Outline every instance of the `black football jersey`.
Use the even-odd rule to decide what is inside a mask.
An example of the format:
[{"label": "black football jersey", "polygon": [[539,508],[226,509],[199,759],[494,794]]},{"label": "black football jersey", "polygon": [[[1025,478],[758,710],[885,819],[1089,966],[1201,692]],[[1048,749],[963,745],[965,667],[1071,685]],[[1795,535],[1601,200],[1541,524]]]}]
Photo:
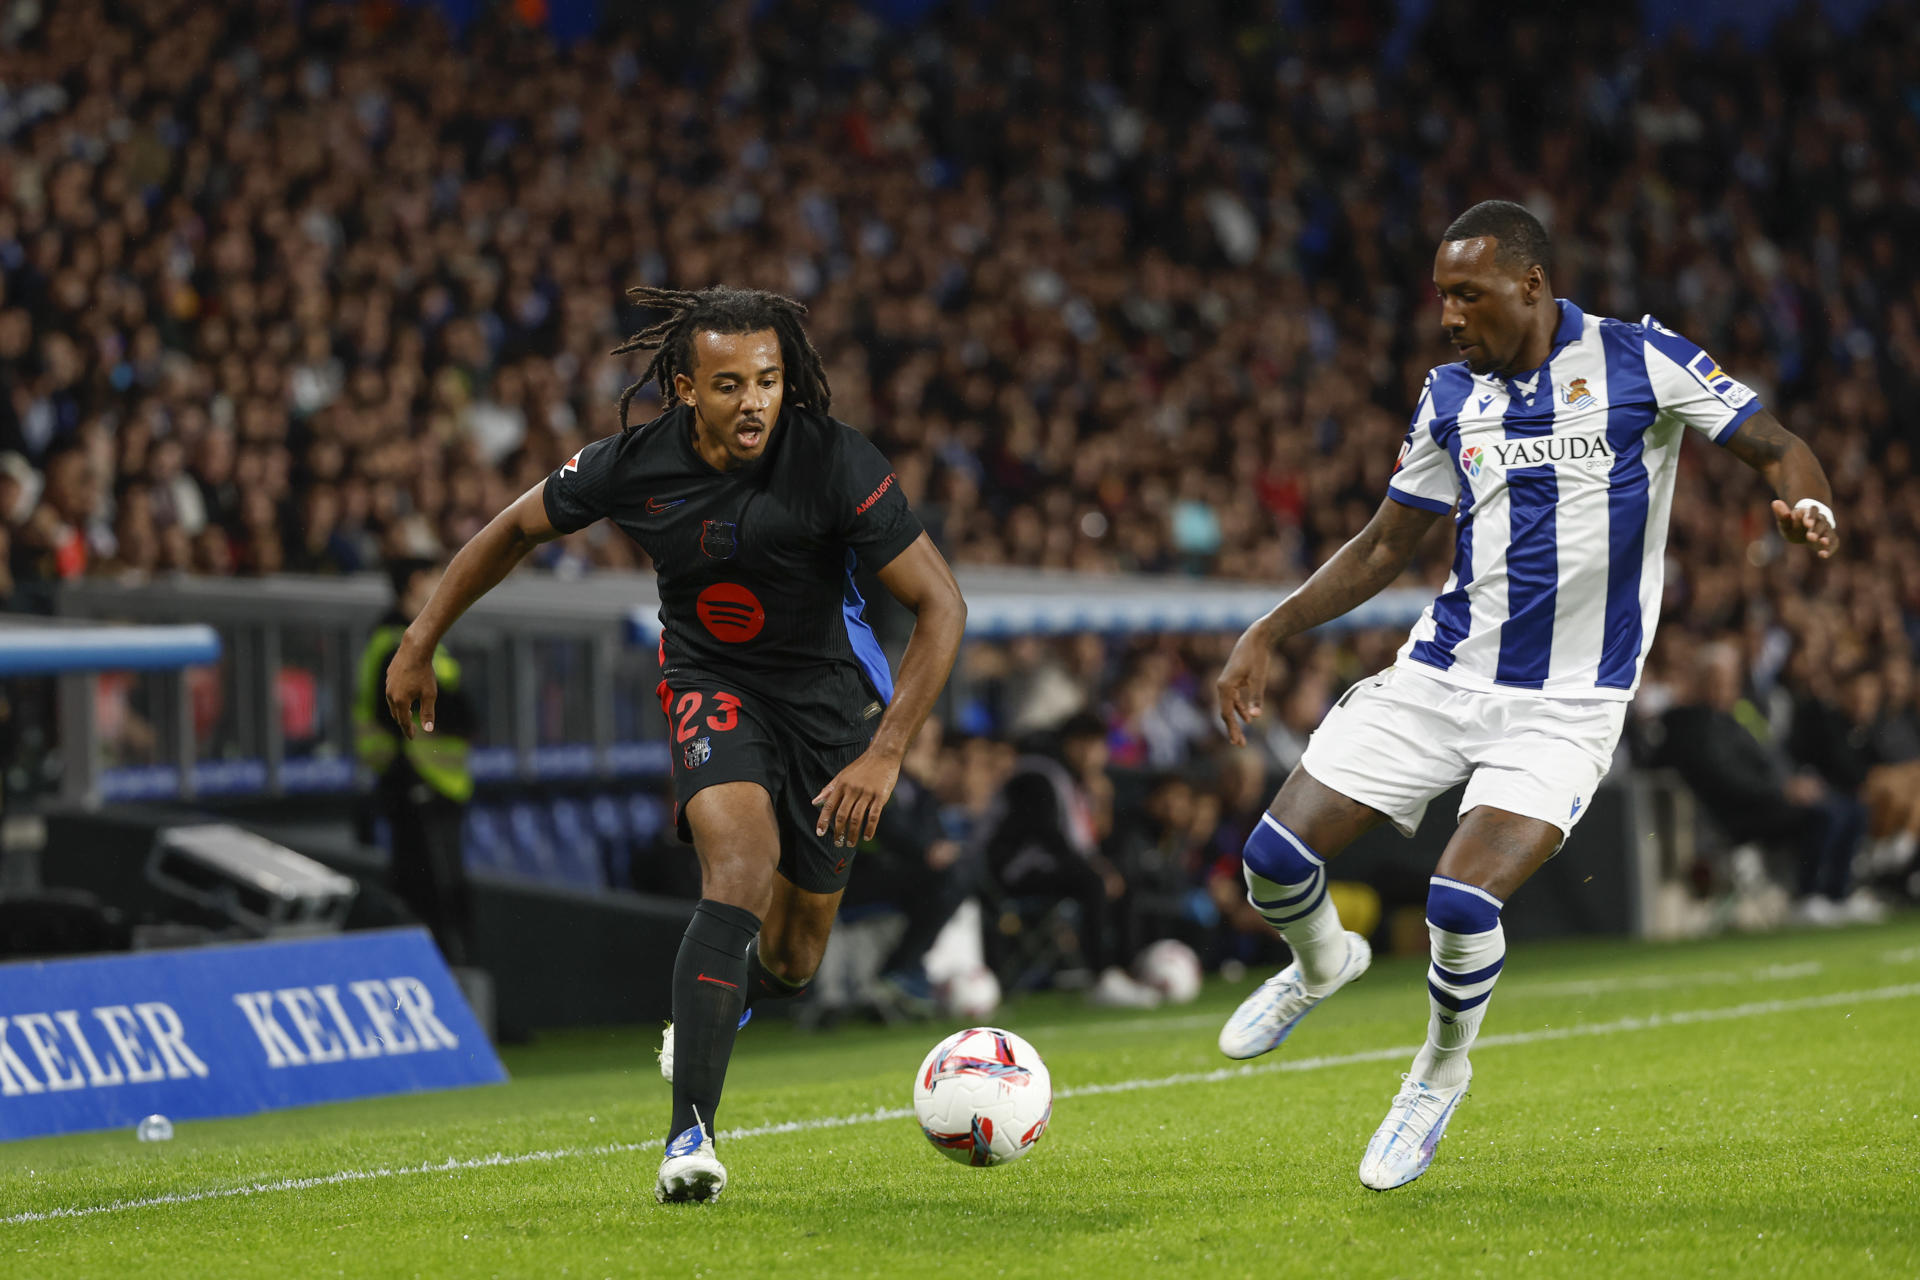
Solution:
[{"label": "black football jersey", "polygon": [[646,425],[589,444],[548,478],[543,496],[548,519],[563,534],[609,517],[650,555],[659,577],[662,670],[669,680],[685,672],[730,682],[789,713],[818,742],[852,742],[872,733],[879,704],[891,698],[892,680],[885,656],[863,616],[864,603],[852,579],[857,564],[880,570],[919,537],[923,528],[901,492],[890,464],[870,441],[847,424],[804,409],[784,408],[760,459],[735,471],[717,471],[694,451],[692,409],[680,404]]}]

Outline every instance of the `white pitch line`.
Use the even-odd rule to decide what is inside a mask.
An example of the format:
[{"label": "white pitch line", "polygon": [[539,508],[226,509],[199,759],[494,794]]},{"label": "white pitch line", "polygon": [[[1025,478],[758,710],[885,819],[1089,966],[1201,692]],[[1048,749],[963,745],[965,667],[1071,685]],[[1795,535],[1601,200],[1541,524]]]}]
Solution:
[{"label": "white pitch line", "polygon": [[[91,1217],[111,1213],[314,1188],[420,1174],[456,1172],[585,1157],[628,1154],[660,1149],[664,1141],[658,1140],[545,1150],[335,1172],[327,1175],[254,1182],[240,1186],[19,1213],[0,1218],[0,1225],[15,1225]],[[1623,1018],[1612,1021],[1481,1036],[1474,1046],[1478,1049],[1617,1034],[1920,996],[1920,982],[1848,992]],[[1410,1059],[1419,1046],[1404,1045],[1345,1054],[1280,1060],[1156,1077],[1057,1089],[1056,1100],[1216,1082],[1287,1072],[1300,1072],[1387,1060]],[[824,1129],[846,1128],[907,1118],[913,1114],[911,1108],[883,1108],[846,1115],[787,1121],[725,1130],[719,1136],[728,1141]]]}]

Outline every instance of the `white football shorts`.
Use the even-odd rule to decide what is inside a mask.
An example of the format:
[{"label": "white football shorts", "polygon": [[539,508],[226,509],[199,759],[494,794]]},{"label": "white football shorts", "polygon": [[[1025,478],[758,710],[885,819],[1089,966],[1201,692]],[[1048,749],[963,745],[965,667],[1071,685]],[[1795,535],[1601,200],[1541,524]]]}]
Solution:
[{"label": "white football shorts", "polygon": [[1485,804],[1552,824],[1568,835],[1584,812],[1612,762],[1628,704],[1617,700],[1574,700],[1468,690],[1424,674],[1415,666],[1397,665],[1351,687],[1312,735],[1300,765],[1323,785],[1384,814],[1404,836],[1414,834],[1431,799],[1465,780],[1467,784],[1459,815]]}]

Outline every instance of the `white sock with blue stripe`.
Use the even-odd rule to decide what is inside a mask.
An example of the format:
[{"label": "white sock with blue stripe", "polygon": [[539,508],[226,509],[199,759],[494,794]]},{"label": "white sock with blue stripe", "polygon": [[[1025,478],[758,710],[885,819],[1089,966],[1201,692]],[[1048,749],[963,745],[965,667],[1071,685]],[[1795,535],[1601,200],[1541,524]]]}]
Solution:
[{"label": "white sock with blue stripe", "polygon": [[1244,872],[1250,902],[1286,940],[1300,966],[1303,982],[1310,992],[1330,985],[1347,962],[1349,943],[1327,888],[1327,876],[1323,860],[1302,840],[1270,815],[1264,813],[1243,847]]},{"label": "white sock with blue stripe", "polygon": [[1432,961],[1428,972],[1430,1018],[1427,1042],[1415,1059],[1410,1074],[1416,1080],[1441,1088],[1461,1084],[1469,1077],[1468,1053],[1485,1015],[1492,989],[1505,962],[1504,934],[1500,919],[1503,902],[1481,888],[1435,875],[1431,878],[1427,912]]}]

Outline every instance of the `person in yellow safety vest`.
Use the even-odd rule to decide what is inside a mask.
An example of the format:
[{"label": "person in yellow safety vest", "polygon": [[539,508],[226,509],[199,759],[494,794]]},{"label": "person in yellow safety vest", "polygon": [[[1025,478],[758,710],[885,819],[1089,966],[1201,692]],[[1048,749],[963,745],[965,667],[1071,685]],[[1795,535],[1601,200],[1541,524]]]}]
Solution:
[{"label": "person in yellow safety vest", "polygon": [[460,664],[440,645],[432,657],[440,692],[438,722],[434,734],[404,738],[386,707],[384,696],[388,667],[407,627],[429,599],[442,574],[442,565],[429,559],[401,558],[387,563],[396,603],[376,626],[359,659],[353,711],[358,759],[376,776],[369,816],[385,817],[391,834],[390,886],[429,930],[450,966],[467,964],[471,956],[472,911],[460,844],[464,813],[475,789],[467,758],[472,705],[462,689]]}]

